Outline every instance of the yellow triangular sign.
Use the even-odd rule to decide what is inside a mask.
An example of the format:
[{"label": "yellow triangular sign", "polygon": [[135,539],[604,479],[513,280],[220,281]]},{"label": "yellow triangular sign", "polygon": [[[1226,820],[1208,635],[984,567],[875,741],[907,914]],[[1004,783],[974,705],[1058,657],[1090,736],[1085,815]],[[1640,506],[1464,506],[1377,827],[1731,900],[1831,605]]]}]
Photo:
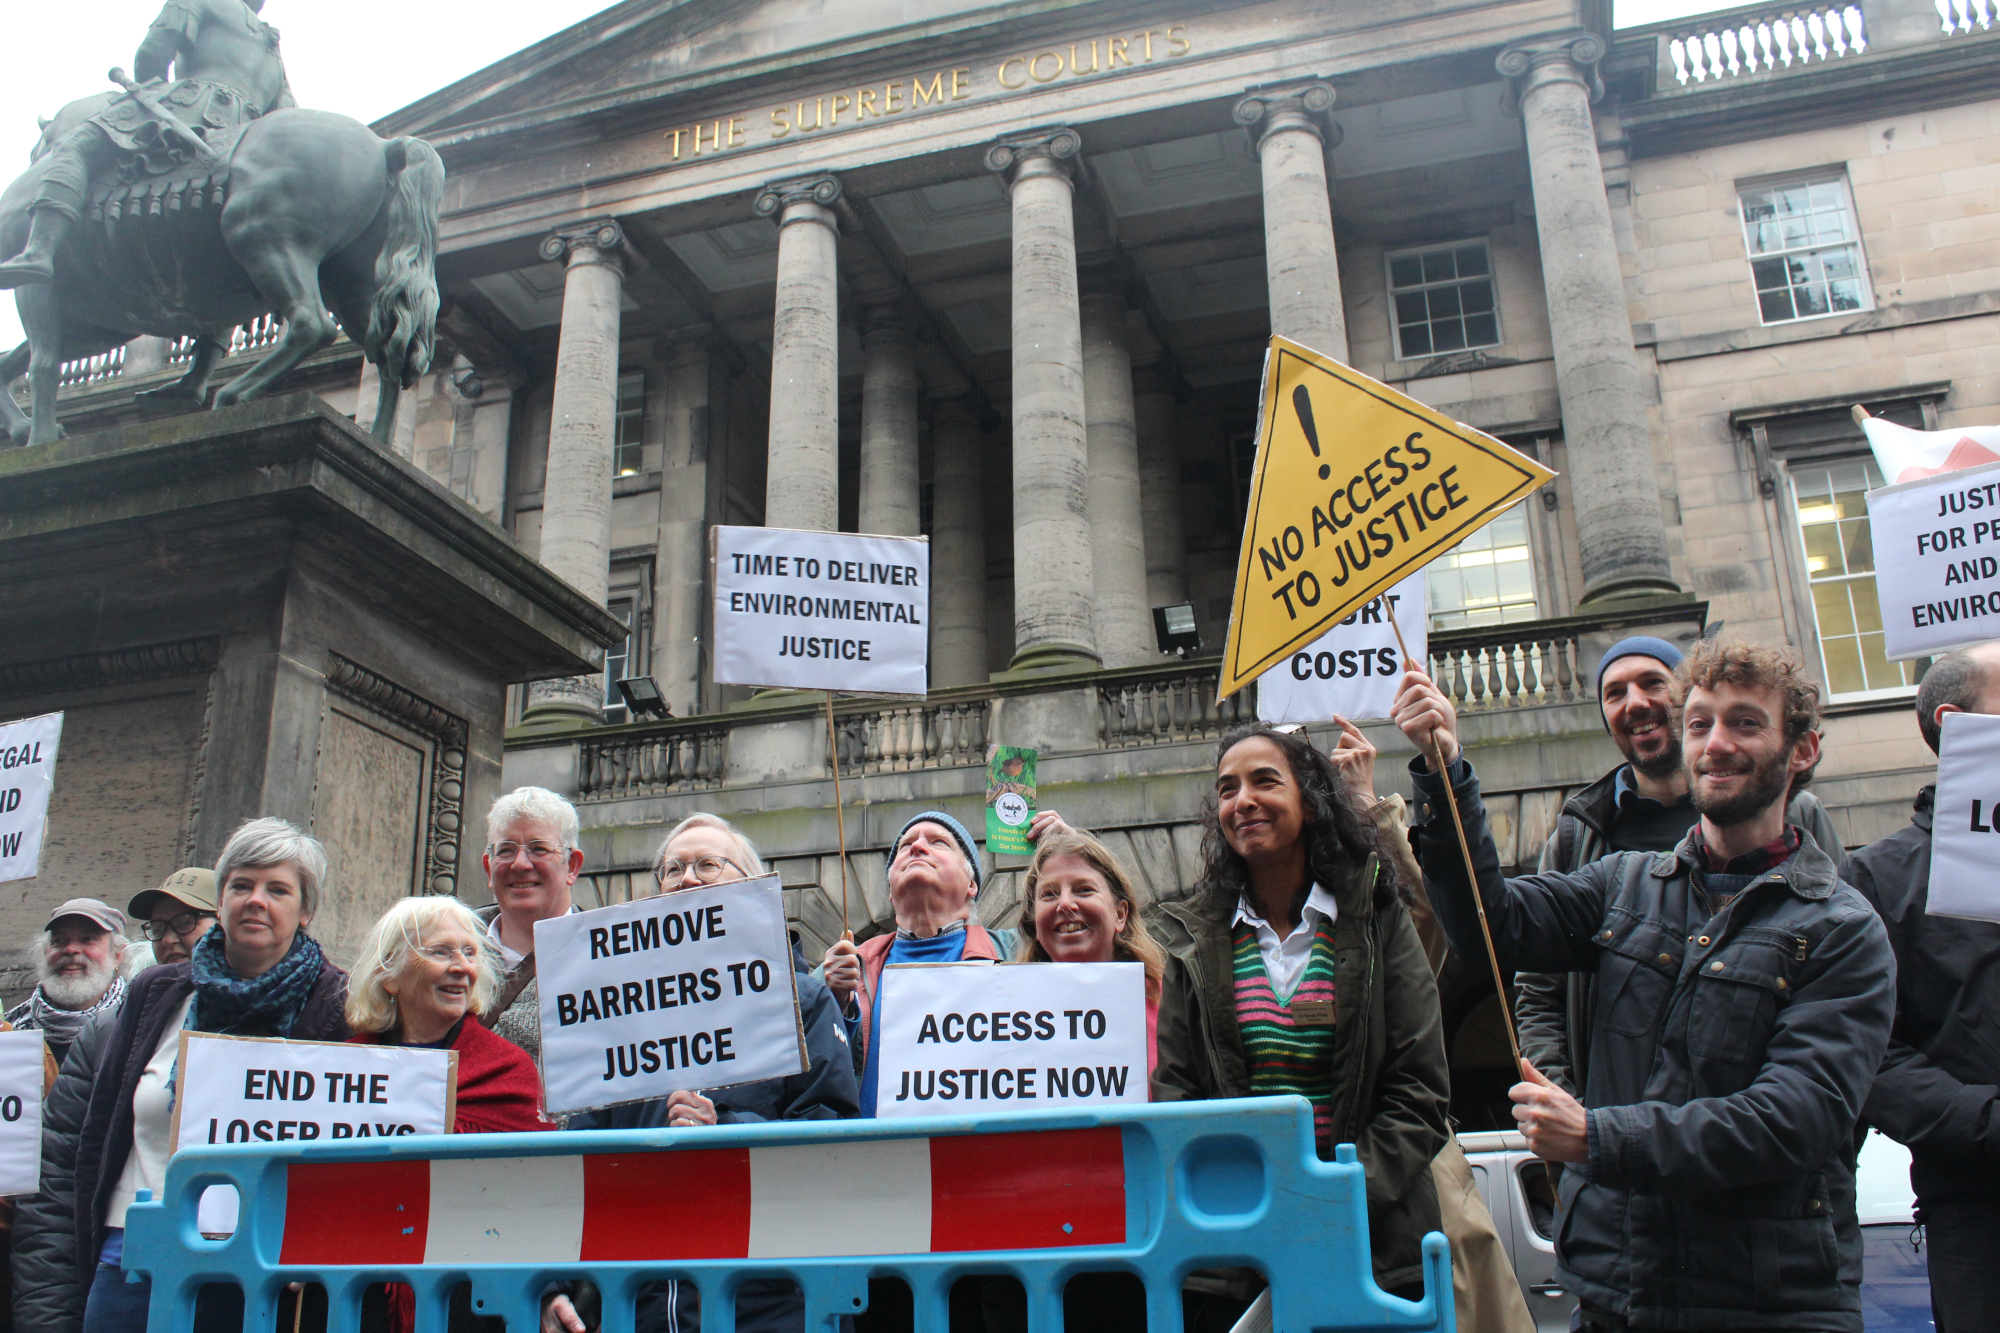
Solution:
[{"label": "yellow triangular sign", "polygon": [[1446,551],[1556,475],[1535,460],[1319,353],[1274,335],[1267,351],[1260,401],[1258,447],[1218,694],[1225,698],[1397,582]]}]

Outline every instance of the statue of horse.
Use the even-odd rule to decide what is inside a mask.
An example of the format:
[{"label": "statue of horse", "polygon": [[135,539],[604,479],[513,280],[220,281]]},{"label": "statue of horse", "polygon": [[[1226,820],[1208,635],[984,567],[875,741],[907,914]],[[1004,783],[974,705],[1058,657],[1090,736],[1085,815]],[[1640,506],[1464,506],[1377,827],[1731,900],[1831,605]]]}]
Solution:
[{"label": "statue of horse", "polygon": [[[181,379],[143,396],[205,404],[209,375],[233,328],[275,311],[284,323],[281,335],[262,360],[214,394],[216,408],[251,400],[345,330],[381,372],[373,430],[378,439],[390,439],[400,389],[412,386],[430,365],[439,303],[434,266],[444,167],[431,145],[410,136],[385,141],[356,119],[321,111],[285,107],[250,122],[236,141],[177,171],[128,183],[93,183],[89,207],[57,252],[54,282],[14,289],[27,341],[0,359],[0,417],[15,445],[44,444],[64,437],[55,412],[60,365],[145,335],[198,338],[193,364]],[[48,123],[28,169],[0,195],[0,254],[16,254],[26,243],[41,164],[56,141],[120,96],[111,92],[69,103]],[[3,389],[26,371],[31,386],[31,415],[25,415]]]}]

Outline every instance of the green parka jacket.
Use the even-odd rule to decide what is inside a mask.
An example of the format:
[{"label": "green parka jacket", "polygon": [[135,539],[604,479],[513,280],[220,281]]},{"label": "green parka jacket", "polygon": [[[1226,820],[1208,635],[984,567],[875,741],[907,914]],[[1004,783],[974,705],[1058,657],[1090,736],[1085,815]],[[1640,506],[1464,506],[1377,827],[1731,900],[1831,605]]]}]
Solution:
[{"label": "green parka jacket", "polygon": [[[1335,901],[1336,1076],[1331,1114],[1333,1142],[1353,1142],[1367,1175],[1368,1212],[1376,1282],[1386,1290],[1422,1284],[1421,1240],[1441,1226],[1431,1164],[1448,1137],[1449,1080],[1438,993],[1415,929],[1387,874],[1371,859],[1328,888]],[[1232,926],[1237,904],[1214,892],[1162,905],[1153,924],[1169,953],[1158,1016],[1155,1100],[1196,1100],[1250,1095],[1249,1070],[1234,1007]]]}]

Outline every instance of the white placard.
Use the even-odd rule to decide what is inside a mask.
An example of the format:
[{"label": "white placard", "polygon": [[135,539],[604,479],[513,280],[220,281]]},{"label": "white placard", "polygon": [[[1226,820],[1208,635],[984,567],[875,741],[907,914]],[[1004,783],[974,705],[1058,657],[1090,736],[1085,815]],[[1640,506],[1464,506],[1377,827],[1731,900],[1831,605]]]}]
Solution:
[{"label": "white placard", "polygon": [[450,1132],[455,1100],[457,1052],[429,1048],[236,1037],[183,1030],[176,1077],[174,1140],[177,1149],[198,1144],[309,1142]]},{"label": "white placard", "polygon": [[1148,1100],[1148,1057],[1143,964],[1135,963],[895,964],[882,969],[877,1117],[886,1118],[1109,1104],[1141,1104]]},{"label": "white placard", "polygon": [[0,725],[0,883],[37,876],[64,714],[57,712]]},{"label": "white placard", "polygon": [[1868,492],[1867,500],[1870,534],[1886,656],[1892,661],[1921,657],[2000,638],[2000,464],[1991,464]]},{"label": "white placard", "polygon": [[864,693],[920,695],[926,693],[930,607],[929,545],[927,539],[718,525],[711,529],[715,596],[715,678],[720,683]]},{"label": "white placard", "polygon": [[1421,663],[1427,659],[1427,618],[1425,575],[1418,571],[1258,678],[1258,709],[1261,720],[1279,724],[1327,721],[1338,715],[1353,721],[1386,719],[1403,675],[1402,654],[1382,602],[1386,599],[1393,606],[1411,655]]},{"label": "white placard", "polygon": [[1934,915],[2000,922],[2000,818],[2000,720],[2000,716],[1954,713],[1943,718],[1934,807],[1927,911]]},{"label": "white placard", "polygon": [[45,1068],[44,1061],[45,1041],[41,1031],[0,1032],[0,1196],[30,1194],[39,1191],[42,1151],[41,1128]]},{"label": "white placard", "polygon": [[798,1074],[807,1063],[779,879],[775,877],[682,890],[630,903],[539,921],[534,930],[540,1003],[542,1072],[547,1109],[552,1113],[581,1111],[659,1097],[680,1089],[702,1090]]}]

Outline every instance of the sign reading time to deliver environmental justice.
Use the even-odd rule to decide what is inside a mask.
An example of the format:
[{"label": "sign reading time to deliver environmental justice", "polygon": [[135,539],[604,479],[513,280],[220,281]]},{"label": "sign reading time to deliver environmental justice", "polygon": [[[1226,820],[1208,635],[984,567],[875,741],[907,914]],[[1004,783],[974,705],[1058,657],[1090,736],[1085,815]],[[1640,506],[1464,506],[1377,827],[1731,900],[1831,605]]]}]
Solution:
[{"label": "sign reading time to deliver environmental justice", "polygon": [[2000,716],[1951,712],[1943,718],[1934,805],[1927,910],[1934,915],[2000,922]]},{"label": "sign reading time to deliver environmental justice", "polygon": [[0,1032],[0,1197],[38,1192],[40,1185],[42,1111],[45,1043],[41,1031]]},{"label": "sign reading time to deliver environmental justice", "polygon": [[926,693],[930,610],[929,544],[927,539],[718,525],[711,529],[715,598],[715,674],[719,683],[863,693],[921,695]]},{"label": "sign reading time to deliver environmental justice", "polygon": [[238,1037],[183,1031],[180,1035],[173,1137],[176,1149],[201,1144],[305,1142],[445,1133],[454,1122],[457,1052],[427,1048]]},{"label": "sign reading time to deliver environmental justice", "polygon": [[1392,607],[1411,655],[1420,662],[1425,661],[1427,620],[1425,575],[1419,571],[1355,611],[1320,638],[1294,652],[1260,679],[1257,698],[1260,719],[1279,724],[1327,721],[1337,716],[1352,719],[1386,719],[1402,679],[1403,656],[1388,614]]},{"label": "sign reading time to deliver environmental justice", "polygon": [[779,879],[775,876],[680,891],[535,923],[535,939],[541,1022],[541,1055],[547,1110],[564,1113],[796,1074],[807,1065]]},{"label": "sign reading time to deliver environmental justice", "polygon": [[1281,337],[1270,339],[1260,400],[1258,446],[1218,693],[1225,698],[1289,658],[1360,608],[1462,540],[1555,476],[1532,458],[1333,360]]},{"label": "sign reading time to deliver environmental justice", "polygon": [[1148,1048],[1142,963],[896,964],[882,969],[877,1116],[883,1118],[1071,1106],[1145,1103],[1148,1099]]},{"label": "sign reading time to deliver environmental justice", "polygon": [[[2000,464],[1989,464],[1870,491],[1867,496],[1867,512],[1886,656],[1892,661],[1928,656],[2000,637]],[[1840,523],[1842,546],[1854,541],[1847,522]]]},{"label": "sign reading time to deliver environmental justice", "polygon": [[0,883],[37,876],[64,714],[57,712],[0,725]]}]

